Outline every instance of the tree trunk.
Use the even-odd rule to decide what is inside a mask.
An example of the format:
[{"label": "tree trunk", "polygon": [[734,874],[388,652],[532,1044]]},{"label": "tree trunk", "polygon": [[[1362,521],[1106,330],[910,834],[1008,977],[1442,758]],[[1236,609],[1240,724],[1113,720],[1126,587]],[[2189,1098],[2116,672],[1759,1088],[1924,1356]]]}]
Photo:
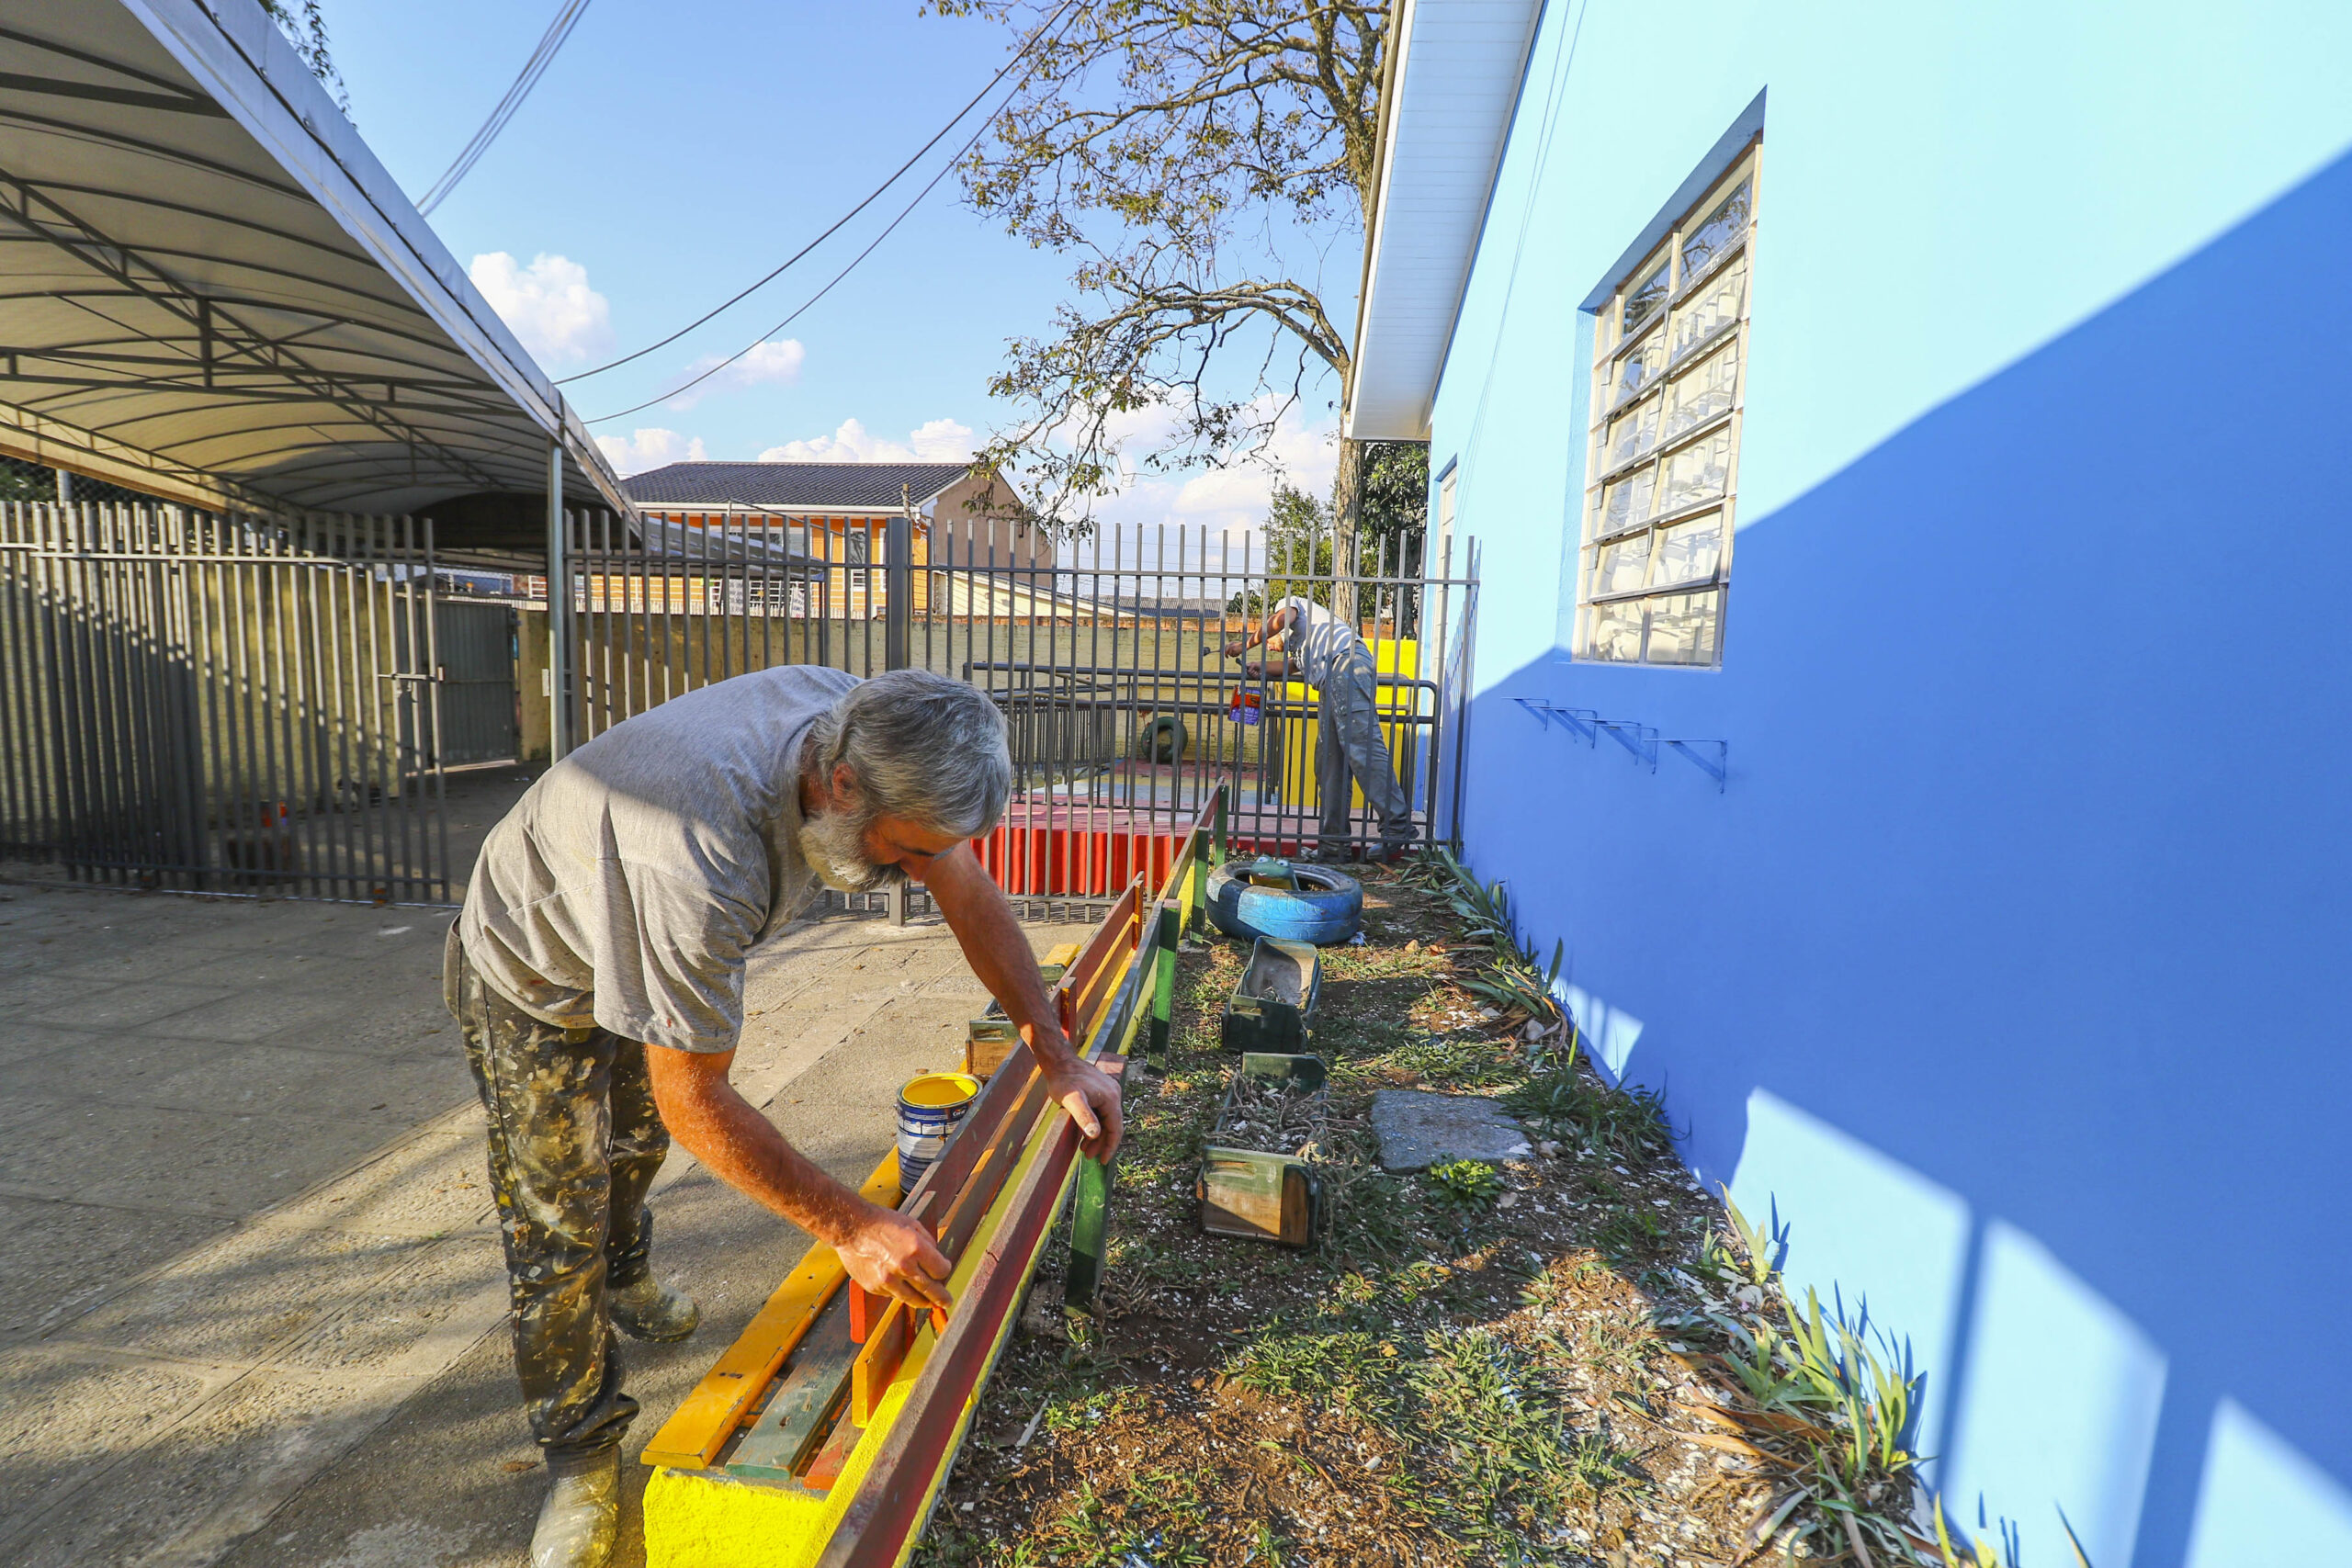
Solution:
[{"label": "tree trunk", "polygon": [[1332,510],[1334,584],[1332,597],[1334,610],[1351,625],[1360,626],[1364,608],[1355,584],[1360,564],[1360,540],[1366,442],[1343,437],[1340,444],[1338,468],[1335,479]]}]

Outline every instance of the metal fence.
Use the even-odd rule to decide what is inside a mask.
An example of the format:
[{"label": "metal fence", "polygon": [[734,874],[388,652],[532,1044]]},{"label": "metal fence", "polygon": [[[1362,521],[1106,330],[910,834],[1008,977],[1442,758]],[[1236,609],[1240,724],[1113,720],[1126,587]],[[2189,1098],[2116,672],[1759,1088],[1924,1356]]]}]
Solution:
[{"label": "metal fence", "polygon": [[[1077,911],[1116,895],[1138,874],[1157,878],[1204,800],[1224,784],[1232,843],[1282,853],[1371,848],[1382,829],[1352,790],[1341,832],[1326,836],[1316,758],[1320,696],[1299,681],[1250,679],[1226,649],[1290,595],[1335,608],[1356,626],[1376,662],[1379,727],[1420,839],[1457,839],[1466,647],[1477,599],[1475,569],[1387,547],[1338,570],[1328,536],[1262,541],[1170,527],[1143,547],[1105,536],[1075,549],[974,547],[946,521],[834,522],[741,513],[706,526],[572,513],[556,574],[571,588],[550,640],[545,581],[443,570],[429,521],[392,518],[254,519],[145,502],[0,501],[0,860],[78,879],[130,886],[442,904],[459,894],[469,848],[452,844],[447,768],[568,748],[671,697],[749,671],[808,662],[861,673],[917,666],[973,683],[1006,713],[1019,793],[982,850],[993,875],[1031,910]],[[481,828],[523,779],[502,768],[496,791],[459,776]]]},{"label": "metal fence", "polygon": [[434,560],[431,525],[397,518],[321,518],[288,524],[131,502],[61,504],[17,501],[0,504],[0,859],[103,884],[400,902],[447,902],[452,881],[438,741]]},{"label": "metal fence", "polygon": [[829,526],[802,518],[740,512],[705,525],[629,528],[604,513],[573,517],[570,535],[573,659],[568,726],[583,739],[684,691],[776,664],[816,663],[863,673],[912,665],[967,681],[987,692],[1006,715],[1020,793],[989,848],[997,879],[1014,895],[1107,898],[1161,858],[1216,784],[1227,785],[1233,842],[1274,852],[1365,852],[1382,842],[1381,825],[1354,789],[1337,840],[1320,831],[1326,780],[1317,774],[1319,694],[1299,680],[1250,680],[1225,648],[1258,626],[1279,600],[1295,595],[1335,609],[1354,625],[1375,660],[1380,729],[1421,840],[1458,840],[1462,718],[1477,583],[1468,548],[1371,546],[1351,571],[1340,569],[1329,536],[1256,540],[1199,529],[1161,529],[1147,546],[1104,534],[1052,559],[960,543],[967,530],[910,518]]}]

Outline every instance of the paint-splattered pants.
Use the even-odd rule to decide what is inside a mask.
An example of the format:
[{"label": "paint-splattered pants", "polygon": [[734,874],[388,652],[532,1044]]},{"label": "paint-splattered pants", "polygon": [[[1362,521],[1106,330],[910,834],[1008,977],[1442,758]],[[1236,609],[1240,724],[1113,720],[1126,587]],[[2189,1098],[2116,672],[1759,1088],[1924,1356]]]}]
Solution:
[{"label": "paint-splattered pants", "polygon": [[487,987],[466,959],[453,931],[445,955],[445,993],[462,1036],[489,1122],[489,1163],[509,1271],[516,1365],[531,1426],[552,1461],[617,1446],[639,1406],[622,1389],[622,1374],[605,1293],[646,1276],[652,1223],[644,1201],[670,1145],[650,1088],[643,1045],[596,1029],[564,1031],[532,1017]]},{"label": "paint-splattered pants", "polygon": [[1321,809],[1320,833],[1324,844],[1344,843],[1351,834],[1351,778],[1380,821],[1383,843],[1393,848],[1411,842],[1414,835],[1409,797],[1400,783],[1379,722],[1374,667],[1368,652],[1359,649],[1354,658],[1317,688],[1318,710],[1316,770]]}]

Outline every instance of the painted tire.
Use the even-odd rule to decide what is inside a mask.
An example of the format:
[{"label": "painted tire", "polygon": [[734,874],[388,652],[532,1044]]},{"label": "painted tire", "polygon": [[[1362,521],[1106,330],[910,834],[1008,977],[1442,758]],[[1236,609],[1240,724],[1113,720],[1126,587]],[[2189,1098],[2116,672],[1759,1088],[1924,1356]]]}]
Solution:
[{"label": "painted tire", "polygon": [[1344,942],[1359,929],[1363,909],[1363,888],[1355,879],[1326,865],[1293,864],[1291,868],[1301,887],[1295,891],[1253,886],[1232,868],[1251,863],[1247,859],[1212,871],[1205,888],[1208,913],[1213,922],[1227,934],[1247,940],[1261,937],[1322,946]]},{"label": "painted tire", "polygon": [[1154,716],[1137,730],[1135,750],[1137,757],[1148,761],[1172,763],[1182,761],[1189,746],[1189,736],[1181,719],[1171,716]]}]

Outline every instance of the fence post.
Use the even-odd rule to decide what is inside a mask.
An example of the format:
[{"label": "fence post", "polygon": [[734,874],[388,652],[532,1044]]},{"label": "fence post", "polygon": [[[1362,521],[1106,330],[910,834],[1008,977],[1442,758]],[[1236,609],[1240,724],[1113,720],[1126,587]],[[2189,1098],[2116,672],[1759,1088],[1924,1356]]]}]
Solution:
[{"label": "fence post", "polygon": [[1170,1045],[1173,994],[1181,926],[1177,906],[1163,902],[1155,908],[1157,936],[1148,1052],[1156,1070],[1165,1068]]},{"label": "fence post", "polygon": [[910,660],[910,629],[912,603],[911,561],[912,525],[910,518],[903,514],[888,519],[885,531],[885,580],[886,668],[892,670],[906,668]]}]

